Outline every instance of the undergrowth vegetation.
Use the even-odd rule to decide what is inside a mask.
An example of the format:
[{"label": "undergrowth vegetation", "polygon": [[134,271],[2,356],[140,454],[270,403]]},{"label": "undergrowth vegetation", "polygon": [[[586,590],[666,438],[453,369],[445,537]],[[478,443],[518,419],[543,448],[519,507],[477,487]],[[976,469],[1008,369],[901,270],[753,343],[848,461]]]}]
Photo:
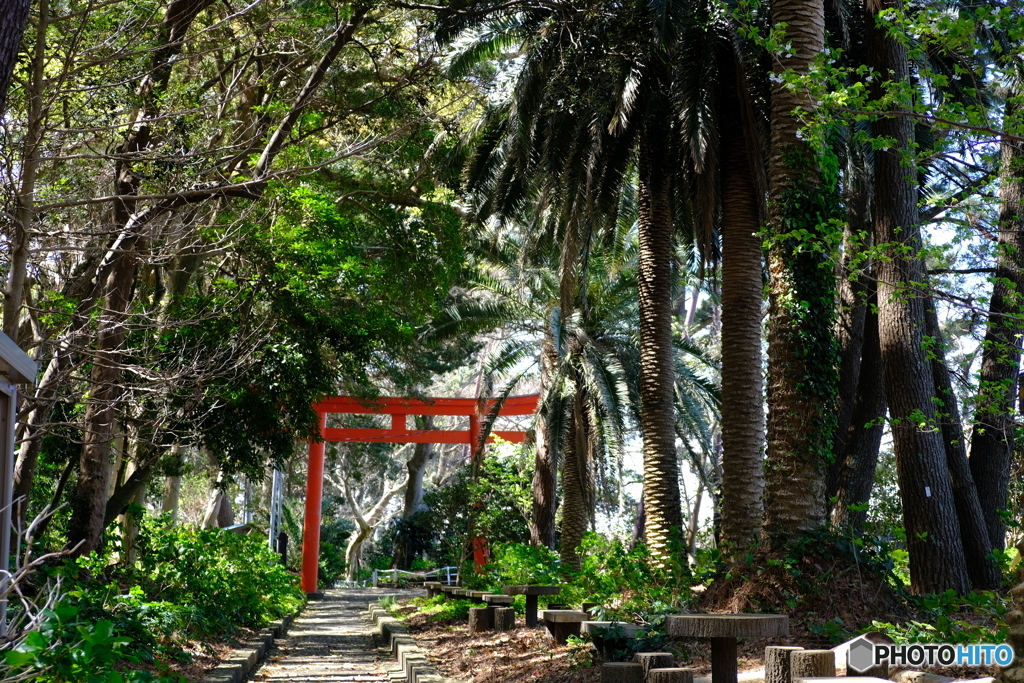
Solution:
[{"label": "undergrowth vegetation", "polygon": [[220,529],[201,529],[188,525],[172,525],[165,519],[146,520],[131,552],[116,546],[106,555],[85,557],[39,571],[35,588],[39,596],[56,594],[56,606],[41,613],[41,627],[4,657],[3,679],[22,677],[26,681],[110,683],[178,679],[169,665],[190,658],[185,648],[191,642],[229,638],[243,628],[256,629],[298,609],[306,600],[294,577],[283,568],[262,538],[242,536]]}]

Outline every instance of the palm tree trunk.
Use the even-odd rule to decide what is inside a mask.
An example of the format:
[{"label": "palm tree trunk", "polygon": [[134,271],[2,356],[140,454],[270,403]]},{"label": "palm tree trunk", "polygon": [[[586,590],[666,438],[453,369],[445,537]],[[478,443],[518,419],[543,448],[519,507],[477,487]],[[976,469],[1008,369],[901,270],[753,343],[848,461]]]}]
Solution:
[{"label": "palm tree trunk", "polygon": [[641,367],[640,378],[641,428],[643,443],[643,487],[646,515],[645,540],[654,558],[667,558],[672,541],[678,537],[682,527],[682,517],[677,456],[675,451],[674,368],[671,321],[672,267],[672,217],[667,114],[661,117],[659,107],[653,107],[654,113],[650,113],[640,142],[639,165],[639,262],[638,273]]},{"label": "palm tree trunk", "polygon": [[[538,407],[535,420],[535,468],[532,484],[532,504],[530,528],[531,544],[554,549],[556,545],[557,479],[557,467],[549,438],[547,419],[542,413],[542,403]],[[557,360],[551,338],[545,338],[541,351],[541,366],[540,391],[542,396],[549,387],[551,375]]]},{"label": "palm tree trunk", "polygon": [[720,136],[722,212],[721,379],[723,471],[722,492],[723,505],[722,534],[723,550],[727,553],[742,553],[756,536],[762,521],[764,426],[761,333],[761,312],[763,295],[762,246],[759,236],[760,212],[745,136],[735,132],[743,130],[738,98],[733,93],[724,104],[720,124],[724,134]]},{"label": "palm tree trunk", "polygon": [[[893,141],[891,148],[875,152],[874,236],[877,247],[883,251],[877,262],[880,345],[910,564],[911,589],[921,593],[940,592],[951,588],[960,594],[970,589],[942,434],[938,427],[935,403],[936,389],[925,343],[926,326],[924,297],[912,288],[926,280],[918,222],[916,172],[903,161],[913,140],[913,123],[909,118],[896,116],[881,119],[875,123],[873,135]],[[868,1],[866,23],[869,62],[885,81],[903,82],[909,75],[906,47],[887,35],[887,26],[874,15],[881,10],[899,8],[899,0]]]},{"label": "palm tree trunk", "polygon": [[586,499],[586,473],[587,425],[582,406],[583,399],[578,389],[573,401],[563,454],[562,482],[563,490],[560,555],[563,566],[579,571],[581,562],[577,549],[586,532],[589,518]]},{"label": "palm tree trunk", "polygon": [[[1005,548],[1006,532],[1001,511],[1007,508],[1015,425],[1011,411],[1017,391],[1018,373],[1024,329],[1024,302],[1021,297],[1024,290],[1024,142],[1005,138],[1001,145],[1000,197],[1001,203],[995,277],[982,355],[982,363],[974,428],[971,441],[970,467],[979,495],[990,541],[993,548]],[[1005,107],[1004,123],[1019,122],[1022,114],[1020,104],[1013,104],[1019,92],[1011,92]]]},{"label": "palm tree trunk", "polygon": [[[770,293],[767,453],[765,477],[765,532],[782,543],[795,534],[822,525],[825,520],[824,477],[835,422],[836,352],[833,323],[835,315],[834,274],[830,265],[830,248],[822,229],[832,215],[836,200],[830,188],[824,185],[814,152],[799,135],[801,124],[793,111],[814,108],[806,93],[779,82],[772,86],[770,205],[769,223],[771,234],[768,253]],[[792,45],[787,54],[776,57],[776,73],[790,70],[804,75],[824,46],[824,10],[822,0],[779,0],[772,5],[772,23],[786,25],[783,41]]]}]

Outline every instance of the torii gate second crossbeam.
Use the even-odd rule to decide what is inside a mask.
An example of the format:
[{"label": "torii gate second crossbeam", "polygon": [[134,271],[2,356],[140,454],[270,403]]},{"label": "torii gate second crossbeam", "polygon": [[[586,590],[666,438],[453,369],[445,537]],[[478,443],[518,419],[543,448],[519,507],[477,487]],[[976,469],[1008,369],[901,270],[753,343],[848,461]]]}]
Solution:
[{"label": "torii gate second crossbeam", "polygon": [[[354,397],[337,396],[323,400],[313,406],[318,415],[321,441],[310,441],[305,508],[302,560],[301,587],[308,594],[317,593],[320,530],[324,467],[325,442],[431,443],[480,445],[482,437],[482,417],[491,413],[498,401],[494,399],[432,398],[423,399],[388,397],[364,403]],[[391,427],[387,429],[327,428],[327,415],[332,413],[391,415]],[[407,418],[411,415],[456,416],[469,416],[469,430],[411,430],[407,428]],[[530,415],[536,411],[539,395],[507,397],[502,403],[497,415]],[[526,438],[524,431],[492,431],[494,435],[511,442],[520,443]],[[493,436],[487,434],[488,441],[493,440]]]}]

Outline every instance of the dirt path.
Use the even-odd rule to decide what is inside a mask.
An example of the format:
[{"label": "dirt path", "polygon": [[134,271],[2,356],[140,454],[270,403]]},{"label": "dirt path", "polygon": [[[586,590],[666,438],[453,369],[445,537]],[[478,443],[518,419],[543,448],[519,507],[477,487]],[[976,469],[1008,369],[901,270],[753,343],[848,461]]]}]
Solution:
[{"label": "dirt path", "polygon": [[389,595],[408,597],[423,595],[422,591],[405,591],[370,589],[334,589],[326,592],[322,600],[311,601],[306,609],[290,628],[287,637],[279,642],[264,665],[253,674],[252,680],[259,683],[384,683],[389,680],[386,673],[388,662],[379,660],[371,635],[370,625],[361,616],[370,601]]}]

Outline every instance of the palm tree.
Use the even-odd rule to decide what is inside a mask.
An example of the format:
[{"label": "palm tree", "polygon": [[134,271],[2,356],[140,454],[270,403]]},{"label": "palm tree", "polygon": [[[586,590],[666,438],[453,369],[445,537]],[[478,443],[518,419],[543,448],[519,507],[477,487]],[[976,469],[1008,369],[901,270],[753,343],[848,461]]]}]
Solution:
[{"label": "palm tree", "polygon": [[[543,432],[544,453],[537,453],[538,475],[554,482],[555,464],[562,462],[561,551],[564,566],[579,567],[578,545],[593,522],[596,500],[622,499],[622,453],[629,425],[639,423],[639,345],[635,333],[637,317],[636,280],[638,249],[635,242],[616,238],[589,254],[582,302],[567,319],[562,316],[558,270],[560,255],[555,249],[539,251],[522,243],[516,235],[506,234],[498,244],[491,244],[480,260],[481,272],[471,289],[431,326],[435,336],[503,328],[511,332],[508,340],[493,350],[487,372],[496,374],[516,370],[506,384],[508,390],[531,368],[523,369],[521,361],[528,358],[541,367],[541,395],[538,430]],[[673,363],[679,366],[677,386],[673,387],[674,411],[681,419],[673,428],[685,442],[695,442],[698,448],[711,451],[709,423],[718,406],[712,383],[685,361],[687,357],[707,367],[709,360],[691,344],[673,349]],[[524,254],[532,254],[529,264],[524,263]]]},{"label": "palm tree", "polygon": [[[727,21],[702,1],[627,5],[563,3],[492,17],[453,63],[460,68],[513,43],[524,56],[512,96],[480,125],[477,149],[468,162],[470,188],[485,198],[479,204],[480,216],[520,217],[526,206],[543,206],[559,228],[555,239],[562,241],[562,299],[565,312],[573,305],[576,282],[597,226],[613,217],[618,195],[632,171],[637,177],[639,214],[640,420],[644,443],[644,492],[647,540],[655,556],[666,554],[670,539],[682,524],[674,430],[671,305],[673,243],[679,234],[696,241],[704,257],[712,256],[712,233],[719,219],[720,169],[715,121],[720,107],[743,126],[742,147],[725,147],[729,164],[741,163],[745,170],[720,181],[731,202],[721,211],[733,260],[727,264],[729,296],[746,301],[729,315],[727,367],[723,372],[723,395],[737,409],[727,428],[730,454],[738,453],[727,495],[742,522],[729,534],[744,545],[759,522],[761,453],[760,314],[760,250],[755,235],[758,225],[756,142],[749,100],[737,96],[745,71]],[[451,37],[471,23],[458,13],[441,37]],[[720,97],[715,82],[723,77],[733,97]]]},{"label": "palm tree", "polygon": [[784,538],[825,523],[824,476],[835,422],[836,354],[833,326],[835,315],[834,278],[825,228],[838,205],[830,179],[823,177],[814,150],[801,136],[800,112],[809,112],[814,104],[805,88],[789,88],[788,75],[806,75],[825,46],[825,16],[823,0],[774,0],[771,6],[772,24],[785,26],[782,42],[789,46],[784,54],[775,55],[771,103],[771,134],[768,262],[770,278],[769,369],[765,510],[765,531]]}]

